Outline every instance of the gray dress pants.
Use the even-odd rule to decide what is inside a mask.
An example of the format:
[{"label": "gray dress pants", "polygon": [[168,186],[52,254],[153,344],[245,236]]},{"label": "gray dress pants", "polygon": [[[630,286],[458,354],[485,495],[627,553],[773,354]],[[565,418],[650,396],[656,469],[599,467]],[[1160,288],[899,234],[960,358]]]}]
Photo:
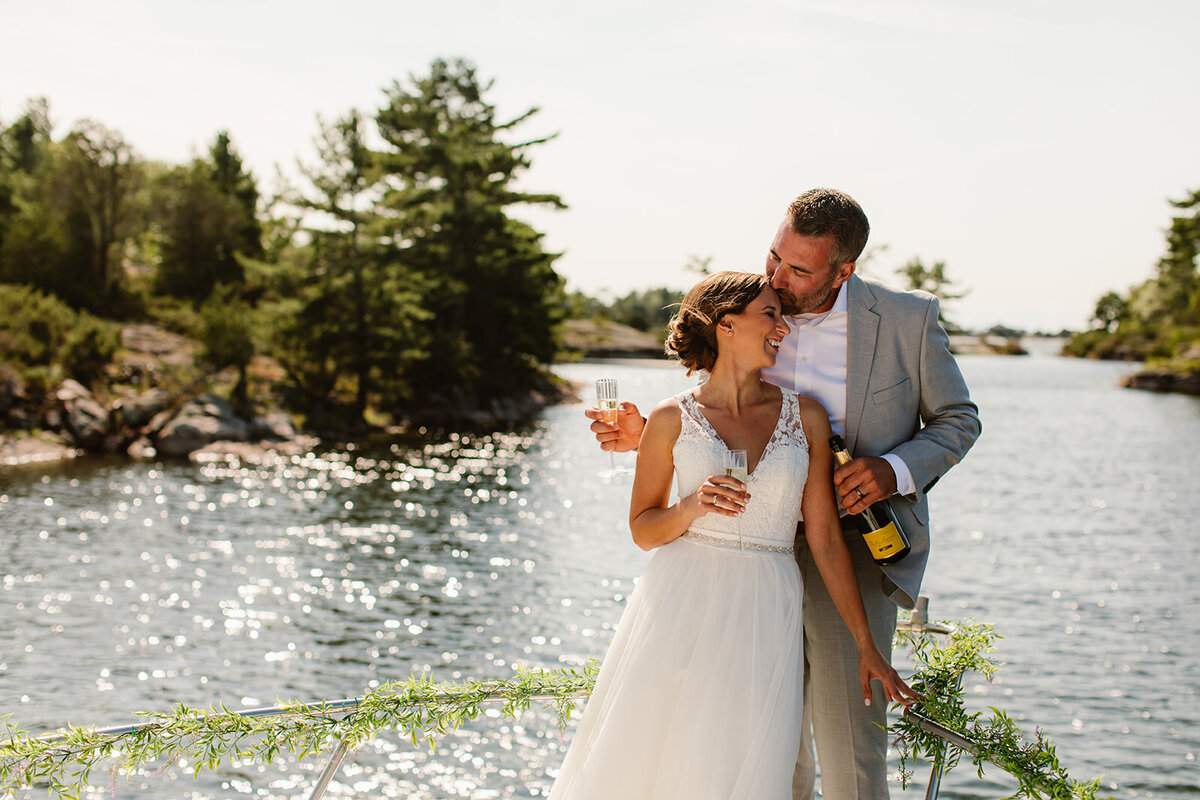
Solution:
[{"label": "gray dress pants", "polygon": [[[804,681],[804,731],[793,781],[793,800],[812,800],[817,766],[819,762],[823,800],[888,800],[887,781],[887,735],[885,730],[887,702],[878,683],[874,683],[871,707],[863,704],[855,642],[831,599],[802,534],[797,537],[796,555],[804,586],[803,607],[805,660]],[[897,608],[882,591],[881,574],[856,529],[845,531],[873,638],[880,652],[890,660]]]}]

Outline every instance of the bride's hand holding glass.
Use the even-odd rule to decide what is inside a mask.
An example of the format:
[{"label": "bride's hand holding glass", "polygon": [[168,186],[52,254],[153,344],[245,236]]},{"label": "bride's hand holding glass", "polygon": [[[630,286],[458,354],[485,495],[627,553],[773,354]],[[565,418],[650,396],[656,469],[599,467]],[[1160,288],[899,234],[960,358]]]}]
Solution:
[{"label": "bride's hand holding glass", "polygon": [[714,475],[709,477],[693,495],[696,501],[697,517],[711,513],[736,518],[743,513],[750,496],[742,482],[728,475]]}]

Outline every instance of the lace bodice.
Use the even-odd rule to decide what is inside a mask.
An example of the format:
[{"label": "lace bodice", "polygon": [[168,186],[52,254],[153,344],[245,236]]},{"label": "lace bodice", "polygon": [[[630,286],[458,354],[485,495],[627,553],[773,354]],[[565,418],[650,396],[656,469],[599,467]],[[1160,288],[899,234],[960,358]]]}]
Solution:
[{"label": "lace bodice", "polygon": [[[688,532],[707,542],[719,539],[737,545],[739,522],[742,541],[769,549],[792,546],[809,463],[808,446],[801,422],[798,394],[783,388],[780,414],[774,430],[758,463],[749,476],[748,483],[751,499],[744,514],[738,519],[708,513],[693,522]],[[678,492],[681,497],[691,494],[710,476],[724,474],[724,459],[728,448],[702,413],[690,390],[675,396],[681,410],[681,431],[673,447]]]}]

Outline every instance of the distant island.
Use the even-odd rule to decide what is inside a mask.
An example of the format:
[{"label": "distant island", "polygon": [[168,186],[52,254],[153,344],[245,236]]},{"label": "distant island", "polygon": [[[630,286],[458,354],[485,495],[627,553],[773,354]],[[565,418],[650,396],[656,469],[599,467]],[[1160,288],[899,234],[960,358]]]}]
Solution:
[{"label": "distant island", "polygon": [[1131,388],[1200,395],[1200,274],[1196,260],[1200,252],[1200,190],[1193,190],[1182,200],[1169,202],[1178,212],[1172,218],[1166,233],[1166,247],[1153,276],[1124,293],[1108,292],[1097,301],[1090,329],[1074,336],[1064,349],[1065,354],[1081,357],[1146,362],[1145,368],[1124,379],[1123,384]]},{"label": "distant island", "polygon": [[[564,324],[563,346],[571,358],[602,359],[612,358],[641,359],[666,358],[661,335],[603,318],[567,320]],[[1025,346],[1025,334],[1005,329],[1001,332],[967,333],[961,332],[950,335],[951,352],[961,354],[1025,355],[1029,352]],[[1065,337],[1051,337],[1054,341],[1065,342]]]}]

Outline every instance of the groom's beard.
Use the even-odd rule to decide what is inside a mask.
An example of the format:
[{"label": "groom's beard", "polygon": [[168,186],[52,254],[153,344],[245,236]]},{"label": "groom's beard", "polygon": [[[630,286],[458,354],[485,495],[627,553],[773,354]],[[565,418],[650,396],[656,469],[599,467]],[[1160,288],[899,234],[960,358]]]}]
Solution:
[{"label": "groom's beard", "polygon": [[794,316],[807,313],[812,313],[821,308],[828,300],[834,290],[833,284],[835,277],[831,271],[828,281],[823,285],[813,292],[802,297],[796,295],[786,289],[776,289],[781,302],[781,313],[786,316]]}]

